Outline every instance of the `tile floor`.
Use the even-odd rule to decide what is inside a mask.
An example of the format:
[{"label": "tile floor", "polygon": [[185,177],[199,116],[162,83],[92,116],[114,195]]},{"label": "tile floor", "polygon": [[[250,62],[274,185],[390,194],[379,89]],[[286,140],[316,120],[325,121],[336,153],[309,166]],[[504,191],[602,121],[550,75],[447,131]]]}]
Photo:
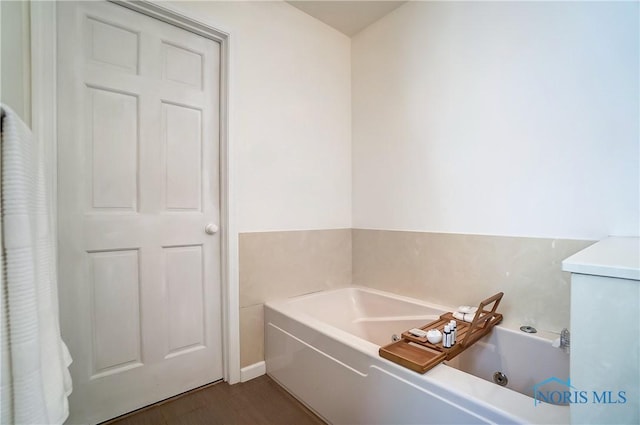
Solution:
[{"label": "tile floor", "polygon": [[152,406],[140,410],[105,423],[104,425],[172,425],[176,424],[193,425],[243,424],[252,425],[324,425],[324,422],[294,398],[268,376],[265,375],[250,381],[231,386],[224,382],[218,383],[192,391]]}]

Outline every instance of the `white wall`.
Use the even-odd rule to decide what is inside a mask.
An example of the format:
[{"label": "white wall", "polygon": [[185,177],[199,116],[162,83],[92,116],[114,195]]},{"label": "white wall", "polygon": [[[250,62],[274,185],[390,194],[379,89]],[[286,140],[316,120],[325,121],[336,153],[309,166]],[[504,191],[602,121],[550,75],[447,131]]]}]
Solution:
[{"label": "white wall", "polygon": [[239,232],[282,230],[351,228],[351,110],[350,39],[289,5],[283,2],[174,2],[174,7],[231,34],[231,144],[237,195],[236,208]]},{"label": "white wall", "polygon": [[0,60],[1,64],[0,71],[0,100],[15,111],[27,125],[31,125],[31,84],[30,61],[30,3],[26,1],[10,1],[2,0],[0,4],[1,23],[0,28]]},{"label": "white wall", "polygon": [[640,200],[638,3],[590,2],[409,2],[355,36],[352,42],[353,188],[353,225],[360,228],[585,239],[600,239],[607,235],[640,235]]}]

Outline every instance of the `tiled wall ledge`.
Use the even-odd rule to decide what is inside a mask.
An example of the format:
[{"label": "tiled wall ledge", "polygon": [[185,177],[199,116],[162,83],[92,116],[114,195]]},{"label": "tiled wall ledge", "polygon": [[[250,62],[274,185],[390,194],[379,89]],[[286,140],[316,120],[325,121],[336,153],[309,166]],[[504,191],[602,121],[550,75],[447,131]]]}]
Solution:
[{"label": "tiled wall ledge", "polygon": [[529,324],[544,330],[557,331],[569,326],[570,314],[570,274],[561,270],[561,261],[595,242],[593,241],[434,233],[353,229],[353,284],[370,287],[441,304],[454,306],[476,304],[482,299],[500,291],[505,293],[499,309],[505,315],[505,323],[511,325]]},{"label": "tiled wall ledge", "polygon": [[242,367],[264,360],[263,305],[265,301],[290,297],[323,290],[347,286],[351,284],[352,268],[352,244],[351,229],[332,229],[326,230],[261,232],[240,234],[239,238],[241,363]]}]

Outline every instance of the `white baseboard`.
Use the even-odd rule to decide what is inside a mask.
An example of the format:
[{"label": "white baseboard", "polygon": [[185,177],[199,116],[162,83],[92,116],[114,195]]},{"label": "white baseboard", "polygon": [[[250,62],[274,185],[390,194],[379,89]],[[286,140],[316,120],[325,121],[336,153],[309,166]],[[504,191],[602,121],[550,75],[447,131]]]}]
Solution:
[{"label": "white baseboard", "polygon": [[253,379],[263,375],[266,373],[266,366],[265,361],[261,361],[245,367],[241,368],[240,375],[240,381],[245,382]]}]

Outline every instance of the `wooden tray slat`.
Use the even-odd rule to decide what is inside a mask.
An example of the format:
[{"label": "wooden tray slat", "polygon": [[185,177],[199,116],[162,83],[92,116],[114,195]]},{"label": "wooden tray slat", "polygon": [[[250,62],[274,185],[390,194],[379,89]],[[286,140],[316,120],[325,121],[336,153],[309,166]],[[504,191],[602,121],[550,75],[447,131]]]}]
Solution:
[{"label": "wooden tray slat", "polygon": [[424,373],[438,364],[445,360],[446,354],[426,347],[419,346],[412,342],[404,340],[400,340],[384,347],[381,347],[379,351],[380,356],[420,373]]}]

